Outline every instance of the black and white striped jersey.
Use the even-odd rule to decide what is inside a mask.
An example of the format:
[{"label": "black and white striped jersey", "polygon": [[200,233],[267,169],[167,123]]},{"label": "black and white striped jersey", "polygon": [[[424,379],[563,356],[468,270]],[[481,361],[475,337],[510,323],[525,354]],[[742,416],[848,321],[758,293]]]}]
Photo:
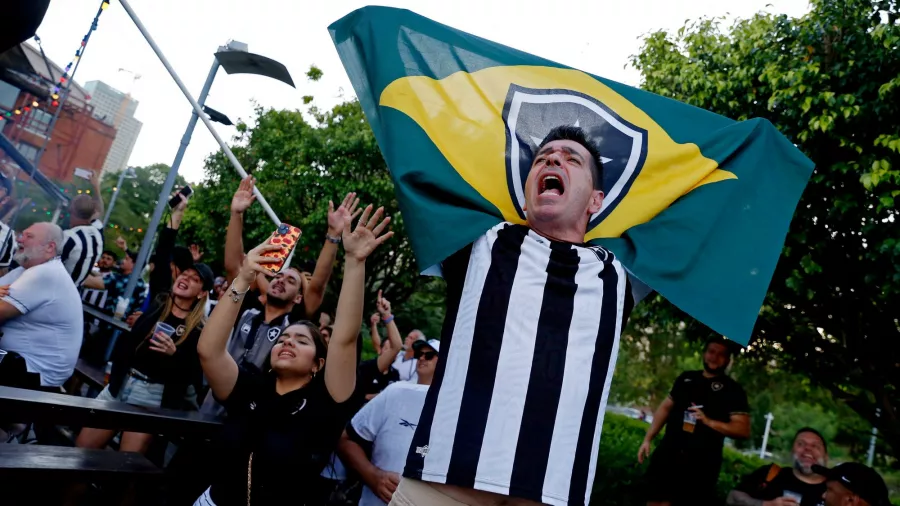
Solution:
[{"label": "black and white striped jersey", "polygon": [[618,349],[619,335],[632,305],[626,271],[610,251],[598,246],[582,246],[548,240],[524,226],[501,223],[441,265],[448,285],[447,312],[442,333],[441,357],[409,451],[404,476],[518,497],[554,505],[587,504],[590,495],[604,412]]},{"label": "black and white striped jersey", "polygon": [[2,222],[0,222],[0,268],[7,268],[9,267],[16,250],[15,234],[9,226]]},{"label": "black and white striped jersey", "polygon": [[67,270],[71,275],[76,287],[80,287],[90,273],[101,254],[103,247],[103,223],[99,220],[95,220],[89,225],[76,226],[64,232],[65,240],[64,247],[61,259]]}]

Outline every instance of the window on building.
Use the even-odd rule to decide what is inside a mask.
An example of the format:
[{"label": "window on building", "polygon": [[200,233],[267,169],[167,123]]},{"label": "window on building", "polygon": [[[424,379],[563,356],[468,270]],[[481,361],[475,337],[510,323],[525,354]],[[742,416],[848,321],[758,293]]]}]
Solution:
[{"label": "window on building", "polygon": [[25,130],[39,135],[46,136],[49,129],[49,124],[53,115],[46,111],[39,109],[32,109],[29,114],[28,118],[24,122],[25,126]]},{"label": "window on building", "polygon": [[39,148],[28,143],[22,142],[17,142],[16,146],[20,153],[31,162],[34,162],[39,149]]}]

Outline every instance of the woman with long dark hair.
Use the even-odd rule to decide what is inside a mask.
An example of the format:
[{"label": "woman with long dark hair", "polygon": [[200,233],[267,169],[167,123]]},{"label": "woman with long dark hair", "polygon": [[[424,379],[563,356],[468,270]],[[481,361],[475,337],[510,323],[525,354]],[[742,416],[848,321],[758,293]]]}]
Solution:
[{"label": "woman with long dark hair", "polygon": [[214,396],[226,407],[227,416],[212,484],[194,504],[200,506],[306,504],[313,500],[315,479],[322,470],[355,406],[351,400],[356,380],[356,343],[363,310],[366,259],[377,246],[392,236],[393,232],[384,232],[391,218],[381,219],[384,210],[380,207],[373,215],[371,204],[364,211],[354,231],[347,221],[342,236],[345,253],[345,267],[333,333],[327,346],[316,324],[308,321],[294,323],[269,337],[278,340],[271,352],[268,372],[256,373],[241,369],[225,348],[242,300],[257,274],[267,272],[259,264],[264,260],[263,253],[279,249],[267,241],[248,253],[234,282],[214,310],[201,335],[198,348],[203,370]]},{"label": "woman with long dark hair", "polygon": [[[183,217],[186,201],[182,195],[182,201],[172,212],[168,227],[160,232],[156,255],[158,259],[150,278],[150,307],[135,322],[130,332],[119,336],[112,357],[113,367],[109,383],[98,395],[98,400],[117,401],[145,407],[162,407],[176,409],[197,409],[196,396],[203,382],[197,346],[203,323],[206,300],[214,280],[212,270],[204,264],[196,264],[184,270],[173,280],[170,262],[177,232]],[[104,448],[117,431],[84,427],[76,440],[76,446],[84,448]],[[120,451],[146,452],[152,438],[151,434],[123,432]]]}]

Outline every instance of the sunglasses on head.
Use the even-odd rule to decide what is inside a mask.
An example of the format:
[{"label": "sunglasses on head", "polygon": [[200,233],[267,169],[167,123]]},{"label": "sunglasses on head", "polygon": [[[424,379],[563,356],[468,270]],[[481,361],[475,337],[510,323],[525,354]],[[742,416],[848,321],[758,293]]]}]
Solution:
[{"label": "sunglasses on head", "polygon": [[435,351],[427,351],[425,352],[415,352],[414,354],[414,358],[418,359],[423,357],[427,360],[431,360],[437,357],[438,353]]}]

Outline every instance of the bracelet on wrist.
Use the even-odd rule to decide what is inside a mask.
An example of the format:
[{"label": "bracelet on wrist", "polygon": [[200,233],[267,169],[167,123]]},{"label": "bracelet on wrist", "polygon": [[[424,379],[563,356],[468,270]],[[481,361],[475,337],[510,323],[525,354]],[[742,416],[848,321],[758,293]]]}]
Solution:
[{"label": "bracelet on wrist", "polygon": [[383,323],[386,324],[387,324],[393,321],[394,319],[394,315],[389,315],[389,316],[382,319]]},{"label": "bracelet on wrist", "polygon": [[331,234],[326,234],[326,239],[327,241],[337,245],[341,243],[343,238],[339,235],[335,236],[329,235]]},{"label": "bracelet on wrist", "polygon": [[249,285],[244,291],[240,292],[235,288],[235,284],[237,280],[237,277],[232,283],[230,289],[231,298],[234,303],[239,302],[242,297],[248,293],[250,289]]}]

